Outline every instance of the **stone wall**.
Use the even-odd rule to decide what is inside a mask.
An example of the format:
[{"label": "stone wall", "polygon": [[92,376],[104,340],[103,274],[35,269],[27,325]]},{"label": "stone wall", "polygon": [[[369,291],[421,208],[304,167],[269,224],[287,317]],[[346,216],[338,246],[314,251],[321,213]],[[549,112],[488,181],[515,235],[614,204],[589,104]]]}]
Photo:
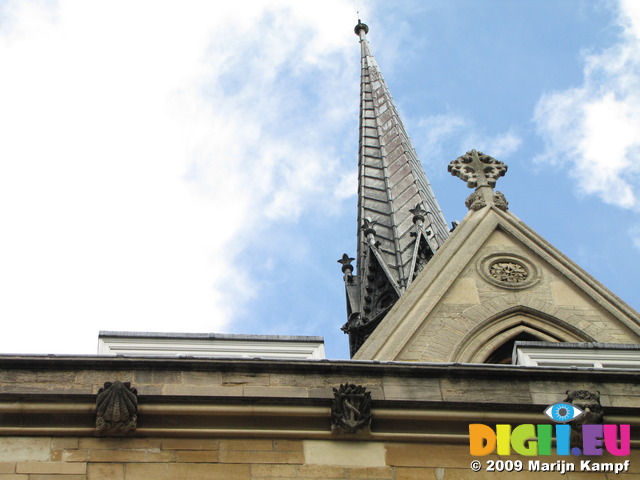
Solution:
[{"label": "stone wall", "polygon": [[[563,400],[567,389],[586,389],[600,392],[606,422],[631,424],[631,451],[640,449],[640,386],[637,373],[588,369],[560,370],[528,367],[324,361],[292,362],[287,361],[82,357],[0,357],[0,479],[47,480],[120,480],[233,479],[278,480],[297,478],[312,480],[354,479],[401,480],[442,480],[500,478],[533,478],[541,473],[472,473],[467,431],[469,423],[509,424],[549,423],[542,412],[547,405]],[[131,381],[139,393],[137,428],[125,437],[105,437],[96,428],[96,393],[105,381]],[[373,394],[371,427],[354,434],[334,433],[331,426],[332,389],[347,381],[362,384]],[[640,478],[640,456],[632,454],[631,470],[616,478]],[[585,478],[615,478],[583,472],[562,477],[571,480]],[[502,459],[529,460],[518,455]],[[484,464],[498,456],[481,457]],[[541,462],[556,461],[551,457],[540,457]],[[573,457],[564,460],[580,463]]]},{"label": "stone wall", "polygon": [[[540,478],[541,474],[537,472],[472,473],[469,464],[475,458],[469,455],[467,446],[408,443],[313,440],[138,438],[128,439],[23,437],[19,438],[0,438],[0,480],[212,480],[283,480],[290,479],[323,480],[353,479],[384,480],[456,480],[470,478],[475,480],[511,478],[520,479]],[[589,478],[640,478],[640,454],[634,453],[630,458],[630,470],[617,475],[598,472],[570,472],[563,476],[557,473],[552,475],[569,480]],[[528,461],[532,457],[512,456],[505,459]],[[544,462],[554,462],[557,457],[534,457]],[[495,454],[487,457],[479,457],[485,465],[488,459],[499,459]],[[597,461],[614,462],[622,460],[607,457]],[[564,457],[569,462],[580,464],[577,459]]]}]

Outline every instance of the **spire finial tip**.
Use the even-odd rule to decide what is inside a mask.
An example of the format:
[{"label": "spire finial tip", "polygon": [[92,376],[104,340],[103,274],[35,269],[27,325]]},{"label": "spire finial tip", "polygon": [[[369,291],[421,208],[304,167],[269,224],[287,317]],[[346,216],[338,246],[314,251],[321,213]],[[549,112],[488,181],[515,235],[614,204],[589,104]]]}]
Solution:
[{"label": "spire finial tip", "polygon": [[354,31],[356,35],[360,36],[360,31],[363,30],[365,34],[367,34],[369,30],[369,27],[365,24],[361,22],[360,18],[358,18],[358,24],[355,26]]}]

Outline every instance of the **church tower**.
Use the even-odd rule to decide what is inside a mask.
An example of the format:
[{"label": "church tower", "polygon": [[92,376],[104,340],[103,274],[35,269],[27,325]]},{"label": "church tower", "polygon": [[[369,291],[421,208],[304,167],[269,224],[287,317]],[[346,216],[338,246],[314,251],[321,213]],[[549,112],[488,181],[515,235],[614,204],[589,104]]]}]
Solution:
[{"label": "church tower", "polygon": [[376,61],[371,52],[367,38],[368,26],[359,21],[355,28],[361,47],[361,67],[358,172],[358,210],[357,275],[354,275],[353,258],[346,254],[338,262],[342,264],[347,298],[347,321],[342,330],[349,334],[350,350],[352,357],[449,236],[447,225]]},{"label": "church tower", "polygon": [[358,360],[445,363],[511,363],[516,344],[533,343],[538,348],[603,345],[637,345],[640,341],[640,315],[554,247],[513,214],[504,195],[494,189],[499,178],[505,175],[508,166],[488,154],[472,150],[452,161],[447,169],[474,190],[465,202],[469,212],[454,231],[450,232],[367,41],[368,27],[360,21],[355,29],[361,44],[361,87],[360,98],[357,275],[351,262],[355,259],[345,254],[338,262],[342,264],[347,298],[347,321],[343,329],[349,336],[351,357]]}]

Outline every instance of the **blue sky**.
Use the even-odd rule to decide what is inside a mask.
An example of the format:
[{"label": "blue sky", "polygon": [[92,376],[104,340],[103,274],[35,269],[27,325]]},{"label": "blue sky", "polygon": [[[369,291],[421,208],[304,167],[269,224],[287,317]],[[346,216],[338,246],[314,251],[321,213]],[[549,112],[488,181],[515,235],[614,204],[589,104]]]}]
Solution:
[{"label": "blue sky", "polygon": [[640,7],[638,2],[472,0],[384,2],[368,1],[239,1],[226,6],[205,2],[174,3],[164,2],[60,2],[0,1],[0,226],[0,316],[3,322],[0,353],[95,353],[98,330],[172,331],[323,335],[329,358],[348,357],[347,337],[338,330],[345,320],[345,300],[338,259],[345,252],[355,254],[359,47],[354,33],[357,7],[370,28],[369,41],[448,221],[463,219],[467,187],[446,172],[448,162],[474,147],[509,164],[509,171],[497,186],[509,199],[511,211],[633,307],[640,310],[636,273],[640,260],[640,162]]}]

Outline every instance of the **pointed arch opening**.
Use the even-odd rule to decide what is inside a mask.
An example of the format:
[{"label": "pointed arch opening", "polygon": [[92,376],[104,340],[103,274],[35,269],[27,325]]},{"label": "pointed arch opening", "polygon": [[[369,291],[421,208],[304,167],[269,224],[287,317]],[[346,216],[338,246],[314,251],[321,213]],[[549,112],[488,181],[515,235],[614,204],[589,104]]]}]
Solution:
[{"label": "pointed arch opening", "polygon": [[450,361],[464,363],[511,363],[511,354],[516,341],[521,340],[551,342],[593,342],[592,338],[562,320],[524,306],[516,306],[491,317],[481,323],[469,332],[452,355]]},{"label": "pointed arch opening", "polygon": [[491,353],[484,363],[491,364],[512,364],[513,349],[516,341],[541,341],[541,339],[534,335],[528,332],[521,332],[505,342]]}]

